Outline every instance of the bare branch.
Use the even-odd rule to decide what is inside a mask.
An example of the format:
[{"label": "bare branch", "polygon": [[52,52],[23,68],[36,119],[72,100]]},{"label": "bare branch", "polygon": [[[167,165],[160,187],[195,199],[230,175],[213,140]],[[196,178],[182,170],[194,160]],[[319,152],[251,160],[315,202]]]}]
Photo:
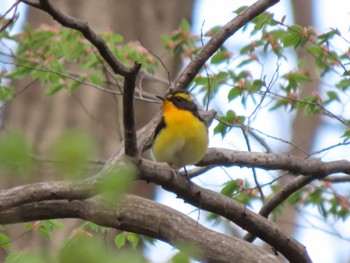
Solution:
[{"label": "bare branch", "polygon": [[0,224],[7,224],[11,223],[44,219],[59,218],[80,218],[91,221],[102,226],[111,227],[121,230],[129,231],[153,237],[167,242],[176,247],[189,242],[195,245],[200,252],[199,254],[193,255],[206,262],[232,262],[232,257],[238,262],[246,263],[265,262],[281,263],[281,259],[253,245],[236,238],[230,237],[216,232],[204,227],[197,222],[187,216],[164,205],[158,204],[153,201],[131,195],[126,195],[120,204],[114,200],[109,200],[99,197],[86,200],[62,201],[46,201],[24,205],[15,208],[9,209],[1,213]]},{"label": "bare branch", "polygon": [[242,167],[256,167],[269,170],[285,170],[294,174],[309,175],[319,179],[331,174],[338,173],[350,174],[350,162],[345,160],[325,162],[315,158],[302,159],[286,154],[274,154],[268,153],[248,152],[217,148],[209,148],[207,154],[204,158],[198,165],[201,166],[217,165],[230,166],[236,165]]},{"label": "bare branch", "polygon": [[[267,201],[262,207],[259,212],[259,214],[267,218],[273,210],[286,200],[289,196],[299,189],[300,189],[315,179],[313,176],[298,176],[298,177],[288,183],[282,187],[279,191],[274,194],[272,198]],[[253,242],[254,241],[256,237],[250,233],[249,233],[243,238],[249,242]]]},{"label": "bare branch", "polygon": [[[143,180],[161,185],[165,189],[175,193],[189,203],[198,207],[223,216],[268,243],[285,256],[290,262],[311,262],[303,246],[298,242],[284,233],[272,222],[254,213],[238,202],[230,198],[191,183],[191,187],[188,186],[188,180],[183,176],[174,176],[174,172],[168,165],[156,163],[151,161],[142,159],[137,164],[139,171],[139,177]],[[75,200],[82,200],[98,193],[95,189],[98,182],[103,179],[103,172],[84,182],[49,182],[17,187],[12,189],[0,191],[0,206],[2,210],[0,214],[1,219],[8,208],[21,209],[23,204],[31,204],[34,206],[42,201],[63,200],[67,200],[71,202]]]},{"label": "bare branch", "polygon": [[136,156],[138,152],[137,145],[135,126],[134,108],[133,104],[134,98],[135,84],[137,75],[141,67],[141,63],[135,62],[132,69],[132,73],[125,76],[124,83],[123,106],[123,112],[124,134],[124,144],[125,154],[132,157]]},{"label": "bare branch", "polygon": [[256,214],[240,203],[230,198],[210,190],[198,186],[191,182],[191,187],[189,187],[187,178],[183,176],[174,176],[174,172],[168,165],[156,163],[148,160],[143,159],[138,162],[138,166],[140,171],[140,178],[146,181],[155,183],[176,194],[187,202],[201,209],[207,210],[224,217],[238,225],[249,232],[252,233],[272,246],[278,251],[282,253],[290,262],[311,262],[304,246],[294,239],[283,232],[272,222]]},{"label": "bare branch", "polygon": [[85,199],[94,195],[93,190],[95,185],[97,181],[93,177],[84,181],[74,182],[63,181],[57,182],[44,182],[25,185],[19,186],[11,189],[5,190],[0,190],[0,213],[5,210],[9,208],[13,208],[24,204],[46,200],[62,200],[60,199],[73,200]]},{"label": "bare branch", "polygon": [[175,89],[186,89],[187,87],[208,59],[223,45],[226,40],[247,23],[270,7],[274,5],[280,1],[278,0],[261,0],[256,2],[229,22],[218,32],[212,37],[200,51],[190,62],[184,69],[180,74],[175,83]]},{"label": "bare branch", "polygon": [[35,2],[33,2],[29,0],[20,0],[20,2],[22,2],[32,7],[36,8],[41,9],[40,6],[40,4]]},{"label": "bare branch", "polygon": [[323,180],[327,182],[338,183],[350,182],[350,175],[347,175],[343,176],[330,176],[323,179]]}]

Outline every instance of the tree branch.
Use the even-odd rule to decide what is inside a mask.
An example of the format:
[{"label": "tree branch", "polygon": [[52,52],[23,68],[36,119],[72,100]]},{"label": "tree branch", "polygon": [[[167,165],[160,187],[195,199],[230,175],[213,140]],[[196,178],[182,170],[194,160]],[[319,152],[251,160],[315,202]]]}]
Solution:
[{"label": "tree branch", "polygon": [[[161,185],[165,189],[175,193],[189,203],[198,207],[223,216],[266,242],[282,253],[290,262],[311,262],[304,247],[295,240],[279,230],[275,224],[260,216],[254,213],[240,203],[218,193],[200,187],[192,183],[190,188],[187,179],[183,176],[174,176],[173,170],[167,165],[154,162],[142,159],[137,164],[141,179]],[[19,204],[33,204],[46,200],[60,200],[64,199],[69,201],[80,200],[97,193],[95,189],[98,181],[103,180],[103,172],[84,183],[52,182],[33,184],[0,191],[0,206],[3,210],[0,214],[2,219],[5,207],[9,209],[18,207]]]},{"label": "tree branch", "polygon": [[146,181],[155,183],[176,194],[187,202],[197,207],[214,213],[222,216],[233,222],[249,232],[252,233],[272,246],[278,251],[282,253],[290,262],[312,262],[306,251],[305,247],[296,240],[279,230],[276,224],[250,211],[247,207],[232,199],[210,190],[198,186],[191,182],[191,186],[188,185],[188,179],[184,176],[175,176],[173,171],[167,164],[158,164],[148,160],[143,159],[138,162],[138,166],[140,171],[140,178]]},{"label": "tree branch", "polygon": [[190,62],[183,70],[180,74],[175,82],[175,89],[186,89],[191,82],[202,67],[208,60],[224,43],[231,36],[247,23],[257,16],[262,13],[270,7],[278,3],[280,0],[259,0],[242,12],[229,22],[207,42],[197,55],[193,58]]},{"label": "tree branch", "polygon": [[101,38],[89,27],[88,23],[67,15],[58,9],[48,0],[39,0],[39,4],[35,4],[29,1],[21,1],[33,7],[38,8],[46,12],[51,15],[53,19],[57,21],[62,25],[66,27],[74,29],[82,33],[86,39],[90,41],[97,49],[103,58],[113,70],[117,74],[125,76],[131,73],[132,69],[128,67],[123,64],[115,57],[105,41]]},{"label": "tree branch", "polygon": [[136,82],[137,75],[141,67],[141,63],[135,62],[132,68],[132,73],[125,76],[124,83],[123,106],[123,112],[124,134],[124,148],[125,154],[132,157],[136,156],[138,152],[137,145],[136,133],[135,128],[134,105],[133,101],[134,101],[135,82]]},{"label": "tree branch", "polygon": [[7,224],[19,222],[58,218],[81,218],[103,226],[116,228],[120,230],[129,231],[149,236],[167,242],[176,247],[191,242],[201,253],[192,256],[200,257],[198,259],[208,262],[232,262],[232,257],[238,262],[256,263],[254,262],[281,262],[280,258],[268,253],[260,248],[236,238],[230,237],[213,231],[204,227],[197,222],[185,215],[168,207],[143,198],[131,195],[126,195],[120,205],[113,200],[110,200],[99,197],[92,198],[87,200],[79,200],[69,201],[65,200],[55,201],[43,201],[24,205],[6,210],[1,213],[0,224]]},{"label": "tree branch", "polygon": [[[270,198],[262,207],[259,212],[260,215],[266,217],[264,218],[268,218],[268,217],[273,210],[281,204],[292,194],[299,189],[300,189],[315,179],[313,176],[299,176],[285,185]],[[253,242],[254,241],[256,237],[250,233],[249,233],[244,236],[244,240],[245,240],[249,242]]]},{"label": "tree branch", "polygon": [[66,181],[50,182],[44,182],[36,183],[25,185],[18,186],[11,189],[4,190],[0,190],[0,213],[5,210],[9,208],[13,208],[24,204],[31,203],[48,200],[76,200],[85,199],[97,194],[95,186],[97,182],[97,177],[93,177],[83,181],[73,182]]},{"label": "tree branch", "polygon": [[[225,149],[209,149],[207,155],[202,163],[207,164],[213,164],[211,160],[215,160],[215,164],[247,166],[255,166],[267,169],[281,169],[310,175],[297,177],[294,181],[284,187],[271,199],[261,209],[260,214],[267,217],[270,212],[287,198],[290,194],[313,180],[332,173],[338,172],[342,172],[346,173],[350,167],[350,163],[346,161],[324,162],[317,159],[307,159],[305,160],[282,154],[270,154],[234,151]],[[227,200],[217,201],[222,198],[226,198],[217,193],[201,188],[190,187],[195,190],[189,192],[186,181],[180,181],[174,182],[172,179],[173,175],[171,170],[165,165],[143,160],[142,163],[148,165],[140,167],[141,173],[141,179],[156,183],[177,194],[187,201],[204,209],[217,213],[231,220],[254,235],[257,236],[271,245],[284,254],[276,244],[283,244],[278,240],[271,240],[277,235],[268,236],[268,233],[276,233],[274,228],[268,221],[261,223],[255,214],[250,212],[243,206]],[[32,202],[55,199],[66,199],[73,200],[86,198],[96,194],[95,187],[98,177],[102,178],[102,175],[98,175],[93,178],[87,180],[83,182],[70,183],[66,182],[54,182],[34,184],[30,185],[17,187],[12,189],[0,191],[0,210]],[[227,213],[228,201],[230,204],[232,213]],[[213,198],[217,200],[213,205],[211,201]],[[243,213],[244,216],[236,218]],[[193,191],[199,195],[193,195]],[[245,219],[251,217],[249,221]],[[289,237],[284,237],[286,241]],[[183,178],[175,178],[180,180]]]},{"label": "tree branch", "polygon": [[330,174],[339,173],[350,174],[350,162],[345,160],[325,162],[315,158],[302,159],[286,154],[274,154],[268,153],[248,152],[219,148],[210,148],[202,161],[197,165],[202,166],[216,165],[231,166],[235,165],[242,167],[256,167],[268,170],[285,170],[294,174],[309,175],[319,179],[323,178]]}]

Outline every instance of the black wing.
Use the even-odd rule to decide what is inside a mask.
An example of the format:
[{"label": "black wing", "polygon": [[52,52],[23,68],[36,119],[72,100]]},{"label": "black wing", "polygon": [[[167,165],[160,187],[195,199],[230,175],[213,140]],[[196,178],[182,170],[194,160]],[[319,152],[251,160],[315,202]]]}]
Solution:
[{"label": "black wing", "polygon": [[164,120],[164,118],[163,116],[155,131],[154,138],[158,135],[161,130],[166,127],[166,124]]}]

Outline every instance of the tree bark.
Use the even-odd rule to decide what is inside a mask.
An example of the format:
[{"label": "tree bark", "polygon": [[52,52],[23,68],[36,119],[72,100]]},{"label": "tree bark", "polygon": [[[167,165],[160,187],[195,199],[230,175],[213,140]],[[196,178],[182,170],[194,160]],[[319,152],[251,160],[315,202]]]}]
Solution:
[{"label": "tree bark", "polygon": [[100,197],[96,197],[86,200],[62,201],[45,201],[34,204],[23,205],[16,208],[5,210],[1,215],[0,224],[4,224],[42,219],[59,218],[81,218],[105,226],[138,233],[162,240],[175,246],[180,246],[190,242],[196,251],[193,251],[195,257],[206,262],[223,262],[230,263],[234,257],[235,262],[247,263],[266,262],[281,262],[281,258],[263,251],[262,249],[242,240],[221,234],[204,227],[197,222],[187,216],[168,207],[137,196],[127,195],[119,205],[113,200],[104,199]]}]

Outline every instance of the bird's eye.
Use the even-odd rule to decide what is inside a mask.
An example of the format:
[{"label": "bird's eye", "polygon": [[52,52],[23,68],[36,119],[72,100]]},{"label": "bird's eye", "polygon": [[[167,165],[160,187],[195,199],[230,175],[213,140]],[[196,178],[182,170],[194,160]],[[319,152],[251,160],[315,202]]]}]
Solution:
[{"label": "bird's eye", "polygon": [[182,98],[180,97],[175,97],[176,101],[178,101],[178,102],[182,100]]}]

